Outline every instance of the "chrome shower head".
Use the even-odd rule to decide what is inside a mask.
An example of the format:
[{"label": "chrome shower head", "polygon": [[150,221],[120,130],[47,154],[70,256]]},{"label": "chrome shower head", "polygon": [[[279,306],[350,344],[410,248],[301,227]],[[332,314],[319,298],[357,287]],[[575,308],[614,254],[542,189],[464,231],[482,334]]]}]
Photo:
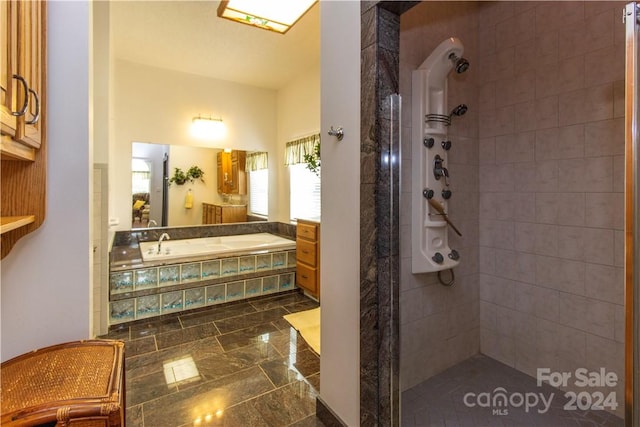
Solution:
[{"label": "chrome shower head", "polygon": [[449,59],[454,63],[456,72],[459,74],[464,72],[468,69],[470,64],[468,60],[462,57],[458,57],[453,51],[449,56]]},{"label": "chrome shower head", "polygon": [[457,116],[459,117],[463,115],[467,112],[468,108],[466,104],[460,104],[452,110],[450,116]]}]

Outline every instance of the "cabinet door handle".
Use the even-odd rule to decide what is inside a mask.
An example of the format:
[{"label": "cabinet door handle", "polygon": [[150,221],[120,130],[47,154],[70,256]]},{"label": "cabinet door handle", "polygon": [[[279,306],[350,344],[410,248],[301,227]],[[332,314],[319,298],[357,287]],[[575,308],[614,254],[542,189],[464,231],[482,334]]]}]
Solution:
[{"label": "cabinet door handle", "polygon": [[[23,105],[21,109],[17,111],[12,111],[9,113],[13,116],[18,117],[25,115],[28,107],[29,95],[29,91],[30,89],[25,79],[21,76],[17,74],[13,74],[12,77],[22,83],[24,91],[24,96],[25,96]],[[0,86],[0,89],[5,92],[7,91],[4,87]]]},{"label": "cabinet door handle", "polygon": [[35,104],[36,111],[35,112],[32,119],[26,121],[26,124],[32,125],[36,124],[39,120],[40,116],[40,102],[38,94],[32,89],[28,87],[28,92],[32,94],[34,96]]},{"label": "cabinet door handle", "polygon": [[310,252],[306,250],[302,250],[302,253],[307,254]]},{"label": "cabinet door handle", "polygon": [[304,279],[308,279],[308,276],[306,275],[302,275],[303,280]]}]

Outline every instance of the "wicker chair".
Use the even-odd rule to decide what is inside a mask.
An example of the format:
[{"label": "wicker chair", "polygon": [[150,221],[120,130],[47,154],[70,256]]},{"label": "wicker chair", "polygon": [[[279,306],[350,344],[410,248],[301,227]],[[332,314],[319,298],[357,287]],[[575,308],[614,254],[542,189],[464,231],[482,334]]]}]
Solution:
[{"label": "wicker chair", "polygon": [[44,348],[33,352],[27,353],[5,362],[0,367],[2,374],[0,379],[2,410],[0,423],[3,427],[10,426],[103,427],[117,427],[124,426],[125,393],[124,388],[124,345],[121,341],[105,340],[88,340],[67,343]]}]

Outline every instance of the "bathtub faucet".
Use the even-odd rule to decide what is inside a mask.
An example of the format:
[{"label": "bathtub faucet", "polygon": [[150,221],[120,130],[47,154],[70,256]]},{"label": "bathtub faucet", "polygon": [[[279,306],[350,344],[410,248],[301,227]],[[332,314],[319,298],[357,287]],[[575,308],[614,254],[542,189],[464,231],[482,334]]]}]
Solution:
[{"label": "bathtub faucet", "polygon": [[160,254],[161,252],[161,244],[163,240],[170,240],[170,235],[169,237],[168,233],[162,233],[158,241],[158,252],[156,253]]}]

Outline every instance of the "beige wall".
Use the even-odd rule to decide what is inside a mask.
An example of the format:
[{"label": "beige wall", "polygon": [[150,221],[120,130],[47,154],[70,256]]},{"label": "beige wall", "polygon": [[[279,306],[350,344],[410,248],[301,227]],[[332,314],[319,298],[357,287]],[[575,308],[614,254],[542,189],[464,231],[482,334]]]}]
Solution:
[{"label": "beige wall", "polygon": [[[548,367],[556,371],[572,371],[579,367],[591,369],[605,367],[623,378],[623,178],[624,134],[623,130],[624,26],[619,22],[623,2],[597,2],[501,3],[486,4],[481,10],[479,42],[481,76],[480,99],[480,216],[481,278],[480,283],[482,352],[534,376],[537,367]],[[621,381],[616,393],[620,398],[624,395]]]},{"label": "beige wall", "polygon": [[[219,151],[208,148],[179,146],[173,145],[169,151],[169,172],[172,177],[176,167],[180,168],[186,173],[191,166],[198,166],[204,171],[203,182],[197,179],[192,183],[188,181],[183,185],[171,184],[168,189],[170,202],[168,212],[170,226],[182,226],[202,224],[202,202],[219,203],[221,200],[217,192],[217,158],[215,154]],[[193,205],[190,209],[185,208],[185,200],[189,190],[191,190]]]},{"label": "beige wall", "polygon": [[[219,148],[232,148],[253,151],[267,151],[269,155],[269,220],[289,222],[289,175],[283,164],[285,145],[287,141],[319,131],[320,113],[320,81],[319,64],[311,64],[309,70],[278,91],[259,88],[135,64],[119,60],[115,62],[114,114],[114,135],[110,157],[110,217],[120,219],[120,225],[113,229],[126,229],[130,227],[130,171],[131,141],[188,146],[209,146]],[[222,140],[204,144],[189,135],[189,126],[192,118],[200,114],[220,114],[228,128],[228,136]],[[187,217],[196,217],[195,210],[186,212],[174,206],[170,219],[172,226],[175,218],[182,225],[188,225]],[[215,191],[208,197],[205,193],[198,196],[198,202],[217,198]],[[170,197],[184,198],[182,192],[171,189]],[[207,173],[210,183],[215,175]]]},{"label": "beige wall", "polygon": [[[131,193],[131,143],[135,141],[184,146],[204,146],[269,152],[269,159],[277,159],[276,132],[277,109],[275,91],[264,89],[117,60],[115,64],[113,107],[114,136],[110,140],[109,206],[110,218],[119,218],[120,224],[115,229],[130,229]],[[228,130],[226,138],[213,142],[202,142],[192,137],[189,129],[192,119],[199,114],[222,118]],[[276,182],[282,170],[270,160],[270,173]],[[279,217],[278,212],[270,212],[270,216]]]},{"label": "beige wall", "polygon": [[[401,16],[400,61],[400,88],[403,100],[402,152],[400,216],[401,243],[400,288],[400,382],[403,391],[478,352],[480,343],[478,289],[478,157],[477,120],[478,116],[477,83],[480,72],[477,51],[477,32],[478,20],[476,3],[422,2]],[[459,75],[452,71],[448,78],[448,109],[464,102],[470,109],[462,118],[454,118],[448,134],[452,144],[446,165],[449,170],[453,195],[449,202],[449,216],[462,233],[462,239],[449,230],[449,245],[461,253],[461,265],[455,269],[456,283],[451,287],[441,286],[435,273],[411,274],[411,191],[422,191],[422,187],[414,185],[411,179],[412,144],[418,143],[422,149],[422,136],[411,136],[411,74],[443,40],[453,36],[460,38],[464,46],[464,55],[471,63],[468,71]],[[443,272],[443,280],[449,280],[448,272]]]},{"label": "beige wall", "polygon": [[311,66],[307,72],[302,74],[278,91],[277,98],[277,153],[275,159],[270,159],[278,169],[277,180],[270,181],[270,196],[275,193],[276,197],[270,197],[269,210],[278,213],[271,219],[288,223],[290,219],[290,211],[289,194],[290,188],[288,171],[284,164],[284,155],[286,142],[319,132],[320,126],[320,68],[319,63]]}]

